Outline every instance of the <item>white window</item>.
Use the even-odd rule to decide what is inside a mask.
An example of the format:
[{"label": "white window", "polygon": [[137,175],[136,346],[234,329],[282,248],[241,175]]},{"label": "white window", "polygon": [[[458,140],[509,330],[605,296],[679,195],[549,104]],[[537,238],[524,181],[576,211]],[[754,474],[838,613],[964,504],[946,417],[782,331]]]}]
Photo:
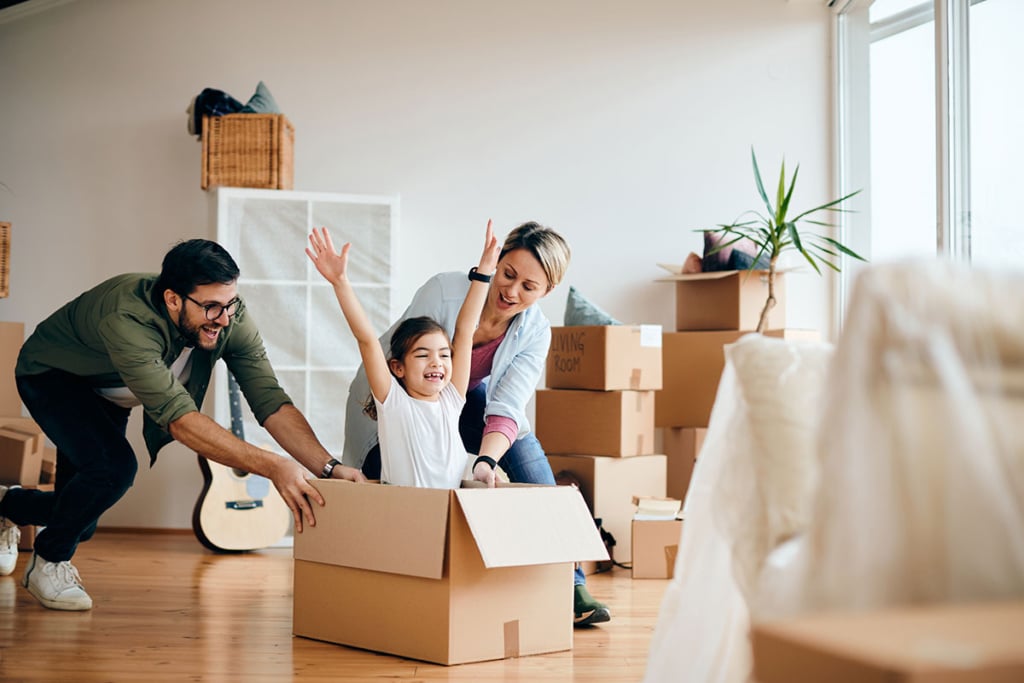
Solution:
[{"label": "white window", "polygon": [[[1024,181],[1024,166],[1017,159],[1024,150],[1024,134],[1018,121],[1024,98],[1019,82],[1024,65],[1024,42],[1016,35],[1024,22],[1024,2],[1018,0],[832,0],[836,16],[837,114],[840,192],[864,189],[866,210],[848,217],[841,229],[843,239],[871,261],[935,255],[977,263],[1024,267],[1024,225],[1011,202]],[[845,262],[842,300],[859,265]]]}]

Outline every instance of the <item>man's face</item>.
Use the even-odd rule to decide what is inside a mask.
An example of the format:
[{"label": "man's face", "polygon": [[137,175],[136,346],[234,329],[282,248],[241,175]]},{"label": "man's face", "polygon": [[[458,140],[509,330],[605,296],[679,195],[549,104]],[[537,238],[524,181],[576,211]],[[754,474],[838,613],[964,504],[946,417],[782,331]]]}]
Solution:
[{"label": "man's face", "polygon": [[[189,345],[205,350],[212,350],[216,347],[221,331],[230,324],[231,319],[224,308],[237,299],[237,288],[236,283],[225,284],[213,283],[199,286],[187,296],[178,296],[171,292],[166,292],[168,308],[172,315],[177,312],[177,327]],[[213,306],[209,315],[220,312],[215,318],[209,320],[206,307]]]}]

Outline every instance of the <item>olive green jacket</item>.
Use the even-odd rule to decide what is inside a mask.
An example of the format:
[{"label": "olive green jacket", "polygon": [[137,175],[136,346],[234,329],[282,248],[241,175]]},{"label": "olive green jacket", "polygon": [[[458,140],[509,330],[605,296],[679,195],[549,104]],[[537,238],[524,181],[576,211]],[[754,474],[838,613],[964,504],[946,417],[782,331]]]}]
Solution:
[{"label": "olive green jacket", "polygon": [[38,374],[55,368],[84,378],[95,387],[128,387],[144,406],[144,436],[152,463],[161,447],[173,440],[168,431],[170,423],[202,406],[215,362],[222,357],[237,381],[259,424],[291,400],[278,383],[256,325],[242,304],[228,326],[222,330],[215,351],[192,350],[190,375],[184,387],[168,368],[187,345],[169,316],[161,297],[153,297],[157,275],[135,273],[113,277],[70,301],[40,323],[21,348],[15,371],[16,376]]}]

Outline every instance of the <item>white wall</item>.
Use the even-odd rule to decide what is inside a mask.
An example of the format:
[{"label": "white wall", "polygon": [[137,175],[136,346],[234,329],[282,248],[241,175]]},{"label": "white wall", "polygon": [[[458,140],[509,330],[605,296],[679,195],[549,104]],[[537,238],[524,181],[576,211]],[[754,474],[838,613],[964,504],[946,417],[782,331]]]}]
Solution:
[{"label": "white wall", "polygon": [[[364,0],[174,0],[77,0],[0,25],[0,183],[0,219],[13,222],[11,296],[0,302],[0,320],[25,321],[28,330],[73,295],[111,274],[157,268],[167,248],[181,238],[213,237],[205,193],[199,189],[200,143],[186,133],[186,106],[205,87],[219,88],[245,101],[262,78],[297,129],[295,189],[401,195],[397,296],[404,303],[427,276],[439,270],[466,269],[479,255],[481,229],[489,216],[503,232],[529,218],[553,226],[569,238],[575,252],[567,280],[543,304],[553,322],[560,323],[569,283],[623,321],[673,325],[672,289],[657,282],[656,262],[677,262],[702,247],[695,229],[731,220],[757,202],[748,159],[753,144],[764,169],[776,169],[783,156],[802,167],[797,208],[824,202],[830,193],[829,9],[813,0],[518,0]],[[154,470],[141,466],[136,486],[102,521],[104,525],[187,528],[201,479],[193,454],[176,445],[166,448]],[[788,326],[828,329],[831,279],[801,274],[789,280]],[[144,464],[138,414],[129,431]]]}]

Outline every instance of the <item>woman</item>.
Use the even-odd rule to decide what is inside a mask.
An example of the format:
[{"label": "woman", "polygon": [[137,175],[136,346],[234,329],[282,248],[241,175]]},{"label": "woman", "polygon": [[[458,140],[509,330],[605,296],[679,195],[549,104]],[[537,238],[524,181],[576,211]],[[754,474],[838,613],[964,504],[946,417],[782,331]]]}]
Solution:
[{"label": "woman", "polygon": [[[548,460],[528,421],[524,410],[536,389],[550,346],[550,324],[537,303],[562,280],[570,260],[570,247],[558,233],[533,221],[516,227],[504,241],[495,273],[455,272],[437,274],[420,288],[399,321],[380,338],[385,349],[394,330],[401,321],[415,316],[430,316],[454,335],[455,320],[472,280],[491,282],[478,327],[474,333],[469,388],[460,422],[460,433],[467,451],[480,455],[473,467],[474,478],[494,484],[494,466],[499,463],[511,481],[553,485],[555,481]],[[346,438],[343,463],[361,468],[369,478],[380,478],[380,459],[376,424],[362,412],[370,389],[362,366],[351,384],[346,409]],[[592,598],[585,588],[583,573],[577,568],[575,583],[575,624],[586,625],[610,620],[608,608]]]}]

